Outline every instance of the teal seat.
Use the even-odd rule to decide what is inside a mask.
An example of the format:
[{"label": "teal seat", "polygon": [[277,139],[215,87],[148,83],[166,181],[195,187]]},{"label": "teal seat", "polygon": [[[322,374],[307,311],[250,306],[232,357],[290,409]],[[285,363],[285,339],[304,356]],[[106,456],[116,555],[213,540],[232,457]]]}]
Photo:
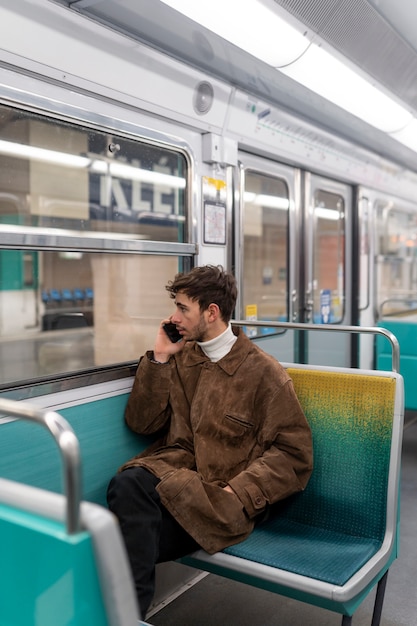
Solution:
[{"label": "teal seat", "polygon": [[[0,625],[5,626],[138,626],[139,613],[129,565],[117,520],[105,507],[87,502],[79,502],[79,444],[69,423],[57,413],[39,409],[32,404],[0,400],[0,410],[36,423],[37,429],[40,422],[55,438],[64,462],[64,483],[66,496],[0,477]],[[57,478],[57,473],[48,461],[56,457],[43,457],[43,470]],[[10,427],[22,425],[19,420],[5,423],[6,432]],[[18,448],[29,449],[20,439]],[[20,429],[12,428],[15,436]]]},{"label": "teal seat", "polygon": [[[380,581],[377,614],[382,604],[388,568],[397,555],[398,543],[398,490],[404,404],[401,375],[389,372],[374,372],[298,365],[287,367],[313,433],[314,467],[312,476],[304,492],[272,507],[267,521],[259,524],[246,540],[212,556],[201,550],[181,560],[183,563],[319,606],[343,614],[343,625],[350,624],[353,613],[373,587]],[[372,624],[377,626],[381,615],[376,615]]]},{"label": "teal seat", "polygon": [[[271,520],[262,524],[243,544],[226,549],[225,553],[260,563],[274,568],[278,567],[296,574],[312,578],[341,587],[375,554],[381,546],[381,542],[367,537],[359,537],[291,521],[287,518],[278,514],[273,516]],[[318,556],[318,547],[321,548]]]},{"label": "teal seat", "polygon": [[[417,321],[415,317],[410,319],[405,318],[401,319],[389,318],[381,319],[377,326],[387,330],[394,334],[398,341],[400,348],[400,358],[399,371],[403,377],[404,383],[405,409],[412,410],[417,410],[417,386],[415,382],[417,378],[417,345],[415,339],[417,335]],[[383,336],[377,336],[376,341],[376,365],[379,370],[386,370],[391,368],[391,352],[389,343]]]},{"label": "teal seat", "polygon": [[[65,420],[70,423],[79,443],[82,462],[81,470],[83,500],[106,507],[106,492],[109,480],[126,460],[145,448],[152,441],[152,437],[142,437],[132,432],[124,422],[123,416],[129,392],[124,389],[116,391],[112,390],[103,392],[104,398],[99,395],[98,399],[91,391],[87,403],[79,400],[66,401],[66,391],[59,395],[58,406],[54,407]],[[51,445],[50,437],[44,430],[25,421],[3,423],[0,427],[0,476],[58,493],[62,491],[60,472],[51,471],[51,467],[59,467],[59,451]],[[130,390],[132,383],[130,379],[126,386]],[[65,399],[61,404],[61,394]]]},{"label": "teal seat", "polygon": [[114,517],[105,509],[89,503],[81,504],[81,530],[73,534],[68,534],[65,522],[65,500],[63,496],[0,478],[0,549],[2,566],[0,570],[0,625],[5,626],[114,626],[138,626],[138,613],[130,573],[119,530]]}]

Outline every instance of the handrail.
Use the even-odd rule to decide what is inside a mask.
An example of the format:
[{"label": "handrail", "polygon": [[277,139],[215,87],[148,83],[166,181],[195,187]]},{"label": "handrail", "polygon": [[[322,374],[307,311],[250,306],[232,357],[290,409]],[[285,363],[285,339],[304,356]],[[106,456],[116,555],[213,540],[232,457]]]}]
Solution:
[{"label": "handrail", "polygon": [[[417,300],[417,294],[415,297],[409,296],[397,296],[385,299],[381,302],[379,306],[378,317],[379,319],[384,317],[383,312],[383,306],[389,303],[415,304]],[[385,314],[385,316],[390,315],[397,315],[400,313],[410,313],[417,310],[413,307],[412,309],[394,312],[395,313]]]},{"label": "handrail", "polygon": [[284,322],[249,320],[232,320],[231,323],[237,326],[251,326],[272,328],[278,328],[323,331],[332,331],[352,333],[377,334],[385,336],[390,341],[392,352],[392,371],[398,374],[400,362],[400,349],[398,340],[392,332],[384,328],[376,327],[366,327],[342,325]]},{"label": "handrail", "polygon": [[81,468],[79,442],[69,423],[60,415],[54,411],[42,409],[26,402],[0,398],[0,412],[19,418],[40,424],[46,428],[54,438],[60,451],[63,464],[63,470],[64,491],[67,499],[66,524],[68,534],[73,534],[79,531],[80,527]]}]

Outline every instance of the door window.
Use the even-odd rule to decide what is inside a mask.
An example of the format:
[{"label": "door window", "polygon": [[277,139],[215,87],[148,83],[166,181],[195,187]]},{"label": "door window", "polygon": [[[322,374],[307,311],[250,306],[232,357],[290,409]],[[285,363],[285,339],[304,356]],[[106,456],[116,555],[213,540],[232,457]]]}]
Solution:
[{"label": "door window", "polygon": [[417,308],[417,218],[416,214],[395,206],[390,202],[378,202],[376,222],[377,228],[377,304],[379,315],[390,315]]},{"label": "door window", "polygon": [[259,320],[288,321],[288,231],[289,197],[288,188],[285,180],[246,169],[243,204],[243,235],[244,239],[243,270],[244,281],[243,292],[243,304],[245,317],[250,318],[251,314]]},{"label": "door window", "polygon": [[318,189],[314,192],[312,208],[315,234],[313,248],[313,318],[315,323],[341,323],[344,317],[345,289],[345,205],[343,197],[339,194]]}]

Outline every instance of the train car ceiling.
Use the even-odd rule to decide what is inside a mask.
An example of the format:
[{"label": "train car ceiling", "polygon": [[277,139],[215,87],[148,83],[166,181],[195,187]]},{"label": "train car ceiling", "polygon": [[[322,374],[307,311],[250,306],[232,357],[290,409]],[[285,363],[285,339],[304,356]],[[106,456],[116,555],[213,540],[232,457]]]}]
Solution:
[{"label": "train car ceiling", "polygon": [[[411,110],[417,111],[417,55],[411,44],[400,33],[413,19],[409,12],[413,10],[413,6],[407,6],[408,20],[402,20],[401,2],[374,0],[340,0],[336,3],[332,0],[316,0],[312,4],[303,0],[275,0],[275,2],[304,24],[316,34],[390,92],[396,95],[399,100],[407,104]],[[414,7],[414,21],[417,17],[417,7]],[[414,44],[417,43],[414,32]],[[411,37],[411,30],[406,36]],[[392,10],[388,12],[391,5]],[[394,24],[389,23],[394,20]]]},{"label": "train car ceiling", "polygon": [[[147,0],[50,0],[55,3],[69,8],[203,71],[209,76],[219,78],[339,135],[368,148],[415,171],[416,167],[415,153],[411,138],[417,122],[413,115],[417,108],[417,49],[400,31],[408,20],[398,21],[404,13],[400,3],[395,2],[395,11],[389,8],[389,2],[378,0],[341,0],[336,3],[326,0],[309,3],[299,0],[261,0],[261,7],[275,11],[299,29],[303,27],[307,50],[311,43],[317,43],[320,49],[334,52],[334,58],[344,59],[351,69],[357,69],[359,79],[369,81],[368,89],[379,87],[384,97],[392,96],[393,105],[406,110],[398,123],[381,130],[376,128],[315,92],[313,86],[306,87],[290,76],[296,76],[292,68],[298,66],[294,59],[288,63],[288,75],[246,51],[162,2]],[[209,9],[220,25],[229,21],[224,8],[217,12],[213,4]],[[367,99],[362,90],[350,98],[357,104]],[[241,8],[235,19],[239,29],[242,24]],[[304,57],[303,50],[298,47],[299,56]]]}]

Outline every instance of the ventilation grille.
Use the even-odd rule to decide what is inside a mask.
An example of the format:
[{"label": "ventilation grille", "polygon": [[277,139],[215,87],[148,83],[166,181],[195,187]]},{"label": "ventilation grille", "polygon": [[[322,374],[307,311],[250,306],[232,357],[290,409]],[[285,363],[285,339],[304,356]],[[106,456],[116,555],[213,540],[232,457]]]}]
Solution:
[{"label": "ventilation grille", "polygon": [[313,31],[321,38],[404,102],[414,109],[417,109],[417,54],[412,48],[366,0],[316,0],[309,2],[302,0],[275,0],[276,3]]}]

